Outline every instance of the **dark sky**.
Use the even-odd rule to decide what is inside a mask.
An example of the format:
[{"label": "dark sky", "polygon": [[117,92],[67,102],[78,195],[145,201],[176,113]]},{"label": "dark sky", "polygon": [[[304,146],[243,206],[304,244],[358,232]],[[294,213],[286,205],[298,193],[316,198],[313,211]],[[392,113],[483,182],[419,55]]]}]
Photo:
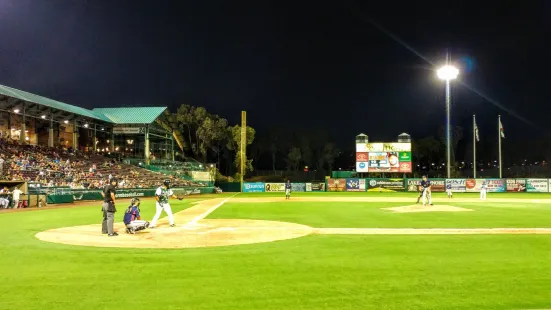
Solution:
[{"label": "dark sky", "polygon": [[497,115],[501,112],[509,149],[525,140],[545,139],[551,131],[550,112],[549,44],[551,25],[550,6],[543,1],[507,1],[484,6],[482,1],[441,1],[437,2],[407,1],[300,1],[148,1],[68,0],[44,1],[24,0],[0,0],[0,83],[75,105],[91,108],[96,107],[165,105],[173,109],[183,103],[204,107],[237,123],[241,110],[248,110],[250,124],[262,133],[277,125],[295,129],[330,130],[341,146],[352,148],[354,135],[360,132],[367,133],[372,141],[392,140],[404,130],[416,138],[437,134],[445,119],[443,82],[437,80],[430,65],[369,21],[374,20],[434,63],[443,63],[447,51],[462,70],[461,80],[503,106],[527,119],[530,125],[457,83],[453,90],[453,124],[465,126],[465,135],[470,139],[472,113],[477,114],[482,140],[493,145],[497,139]]}]

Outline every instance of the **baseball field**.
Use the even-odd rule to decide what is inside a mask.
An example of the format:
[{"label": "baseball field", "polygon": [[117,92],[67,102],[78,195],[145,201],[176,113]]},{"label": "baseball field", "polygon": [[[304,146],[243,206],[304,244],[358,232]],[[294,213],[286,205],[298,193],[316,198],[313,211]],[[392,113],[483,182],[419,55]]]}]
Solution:
[{"label": "baseball field", "polygon": [[[281,194],[260,193],[208,195],[171,202],[177,226],[169,227],[164,217],[156,227],[133,235],[124,234],[121,224],[115,224],[121,236],[109,237],[100,234],[100,204],[96,202],[58,208],[0,212],[0,292],[0,309],[546,309],[551,307],[551,194],[509,193],[489,194],[487,201],[479,201],[477,194],[456,194],[453,201],[438,193],[433,194],[434,206],[423,207],[416,203],[416,193],[294,193],[290,201]],[[155,209],[153,200],[142,200],[142,218],[151,219]],[[121,222],[123,210],[129,200],[119,200],[116,219]]]}]

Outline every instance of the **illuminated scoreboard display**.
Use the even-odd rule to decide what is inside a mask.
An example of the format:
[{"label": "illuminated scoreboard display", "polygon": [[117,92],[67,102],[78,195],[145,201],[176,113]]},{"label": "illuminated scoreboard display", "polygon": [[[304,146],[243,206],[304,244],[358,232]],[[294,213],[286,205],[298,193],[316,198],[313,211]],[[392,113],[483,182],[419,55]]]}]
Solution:
[{"label": "illuminated scoreboard display", "polygon": [[407,173],[412,173],[411,150],[411,143],[399,143],[356,143],[356,172],[384,172]]}]

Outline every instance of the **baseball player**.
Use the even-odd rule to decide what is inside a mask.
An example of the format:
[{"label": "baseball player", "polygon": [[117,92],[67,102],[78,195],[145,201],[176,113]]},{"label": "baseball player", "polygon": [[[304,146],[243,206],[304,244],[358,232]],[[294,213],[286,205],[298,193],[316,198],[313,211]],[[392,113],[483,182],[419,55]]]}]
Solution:
[{"label": "baseball player", "polygon": [[423,188],[422,196],[422,200],[423,206],[426,206],[427,199],[428,197],[428,201],[429,205],[434,205],[432,204],[431,191],[431,182],[432,181],[428,180],[427,176],[423,176],[422,179],[421,183],[421,187]]},{"label": "baseball player", "polygon": [[102,234],[108,234],[109,237],[118,236],[118,233],[114,231],[114,215],[116,211],[115,203],[116,201],[115,196],[116,192],[115,190],[117,183],[117,179],[111,179],[110,184],[105,186],[101,194],[104,199],[102,210],[103,214],[102,229]]},{"label": "baseball player", "polygon": [[482,200],[486,200],[487,194],[487,185],[485,180],[482,184],[480,194],[480,199]]},{"label": "baseball player", "polygon": [[130,205],[125,212],[123,221],[126,226],[126,233],[130,234],[134,234],[138,231],[143,230],[149,227],[149,222],[141,220],[140,212],[139,208],[140,202],[140,198],[133,198]]},{"label": "baseball player", "polygon": [[155,195],[156,195],[156,213],[151,223],[150,228],[155,228],[156,223],[160,216],[162,211],[164,210],[168,217],[170,226],[173,227],[175,226],[172,212],[169,202],[169,198],[175,198],[180,200],[184,199],[175,196],[173,192],[170,188],[170,180],[165,180],[162,187],[157,188]]},{"label": "baseball player", "polygon": [[292,186],[290,180],[287,180],[286,184],[285,185],[285,189],[286,199],[290,199],[291,189],[292,191]]},{"label": "baseball player", "polygon": [[451,184],[446,184],[446,192],[448,196],[449,199],[452,199],[452,195],[453,195],[452,191],[452,187]]}]

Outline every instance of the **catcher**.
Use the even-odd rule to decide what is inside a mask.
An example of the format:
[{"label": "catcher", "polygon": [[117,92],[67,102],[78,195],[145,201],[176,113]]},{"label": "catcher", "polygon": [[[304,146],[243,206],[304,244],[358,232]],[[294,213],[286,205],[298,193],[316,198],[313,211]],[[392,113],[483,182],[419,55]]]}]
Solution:
[{"label": "catcher", "polygon": [[173,227],[175,226],[172,212],[169,202],[169,198],[174,198],[180,200],[184,197],[177,197],[174,193],[170,188],[170,180],[165,180],[162,187],[157,188],[155,195],[156,201],[156,212],[151,224],[150,228],[154,228],[163,210],[164,210],[168,217],[170,226]]},{"label": "catcher", "polygon": [[139,208],[140,202],[140,198],[133,198],[130,205],[125,212],[123,221],[126,226],[126,233],[130,234],[134,234],[138,231],[147,229],[149,226],[149,222],[141,220],[140,212]]}]

